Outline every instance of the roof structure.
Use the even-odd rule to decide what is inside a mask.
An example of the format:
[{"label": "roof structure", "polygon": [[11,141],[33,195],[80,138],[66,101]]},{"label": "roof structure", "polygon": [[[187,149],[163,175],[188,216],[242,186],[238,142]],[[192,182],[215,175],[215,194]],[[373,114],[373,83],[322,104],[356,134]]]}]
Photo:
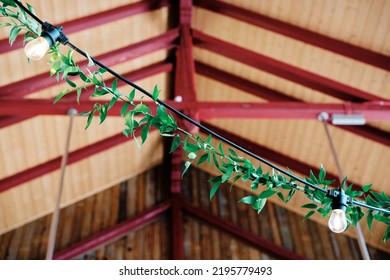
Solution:
[{"label": "roof structure", "polygon": [[[359,126],[329,126],[344,173],[356,188],[372,183],[374,190],[390,195],[390,74],[390,1],[324,1],[297,0],[293,1],[184,0],[176,1],[162,0],[68,1],[29,0],[42,20],[64,27],[64,32],[73,43],[127,78],[150,90],[157,84],[161,90],[162,99],[219,134],[282,167],[287,167],[300,176],[308,175],[310,170],[317,174],[322,163],[327,170],[329,178],[338,179],[338,172],[323,125],[317,118],[320,113],[352,115],[362,114],[367,124]],[[49,77],[47,61],[27,63],[20,41],[9,47],[6,30],[1,29],[0,37],[0,235],[51,213],[54,208],[61,158],[66,139],[69,119],[68,110],[75,107],[79,112],[89,110],[95,102],[86,95],[81,97],[81,105],[77,104],[75,94],[70,94],[54,106],[53,99],[66,86]],[[94,121],[89,129],[85,130],[85,117],[75,117],[61,206],[69,206],[163,163],[172,166],[169,177],[171,194],[170,200],[145,214],[154,215],[171,208],[173,231],[178,234],[173,248],[181,247],[182,211],[203,215],[182,202],[181,153],[176,151],[170,158],[165,141],[154,131],[139,151],[133,140],[122,136],[123,123],[119,106],[113,108],[104,124]],[[390,253],[390,244],[381,242],[384,226],[375,223],[372,235],[362,222],[365,239],[372,246]],[[299,215],[305,215],[307,211],[299,207],[306,199],[302,196],[287,204],[275,199],[271,201]],[[323,224],[328,221],[314,215],[311,220]],[[129,92],[132,88],[118,83],[120,91]],[[183,258],[183,251],[177,249],[174,258]],[[80,56],[76,59],[82,66],[88,63]],[[354,231],[348,228],[347,235],[354,236]],[[199,166],[212,174],[213,170]],[[188,129],[197,130],[184,122]]]}]

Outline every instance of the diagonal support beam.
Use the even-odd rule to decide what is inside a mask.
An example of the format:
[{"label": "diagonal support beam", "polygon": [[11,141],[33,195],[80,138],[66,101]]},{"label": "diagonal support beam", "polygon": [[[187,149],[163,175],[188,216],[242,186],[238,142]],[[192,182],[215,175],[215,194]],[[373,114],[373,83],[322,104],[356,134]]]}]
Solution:
[{"label": "diagonal support beam", "polygon": [[[163,34],[138,43],[97,56],[96,59],[100,61],[109,67],[159,50],[166,49],[172,49],[175,45],[175,40],[179,37],[178,29],[173,29]],[[32,93],[41,90],[48,88],[57,84],[56,78],[48,78],[47,72],[30,78],[0,87],[0,97],[21,97]],[[86,67],[89,61],[83,60],[79,65],[82,69]]]},{"label": "diagonal support beam", "polygon": [[54,254],[53,259],[58,260],[69,260],[77,257],[90,251],[124,236],[130,232],[138,229],[152,222],[158,218],[162,215],[167,212],[171,206],[169,202],[165,202],[141,214],[127,220],[92,236],[68,248],[58,252]]},{"label": "diagonal support beam", "polygon": [[[0,180],[0,193],[10,189],[24,183],[59,169],[61,164],[61,157],[58,157],[51,160],[15,174]],[[79,149],[69,153],[68,162],[69,165],[77,162],[93,155],[109,149],[130,140],[121,133],[110,137]],[[141,131],[137,130],[135,133],[135,137],[139,137]]]},{"label": "diagonal support beam", "polygon": [[299,101],[298,99],[294,98],[272,89],[263,86],[249,81],[237,76],[233,75],[229,73],[210,66],[201,62],[196,62],[195,66],[196,68],[196,73],[200,74],[204,76],[215,80],[238,89],[249,93],[253,95],[267,100],[268,101]]},{"label": "diagonal support beam", "polygon": [[194,217],[226,232],[231,234],[236,237],[265,251],[275,256],[279,257],[283,259],[294,260],[302,260],[306,258],[292,251],[278,245],[266,239],[241,228],[236,225],[221,218],[203,210],[198,207],[194,207],[183,201],[182,202],[183,206],[183,210]]},{"label": "diagonal support beam", "polygon": [[277,76],[304,86],[343,100],[354,102],[375,101],[379,101],[383,99],[370,93],[366,92],[335,81],[313,73],[257,53],[205,34],[194,29],[193,32],[195,46],[211,51],[242,63]]},{"label": "diagonal support beam", "polygon": [[[151,11],[156,10],[163,7],[168,6],[170,1],[166,0],[145,0],[134,3],[102,12],[91,15],[85,17],[62,23],[57,24],[63,27],[67,35],[105,24],[142,13]],[[8,39],[2,39],[0,42],[0,54],[1,54],[23,47],[22,41],[20,40],[16,41],[12,48],[9,44]]]},{"label": "diagonal support beam", "polygon": [[240,20],[245,22],[271,31],[312,45],[324,49],[353,59],[388,71],[390,71],[390,57],[353,45],[346,43],[342,41],[313,32],[263,15],[217,0],[212,1],[204,0],[195,0],[194,4],[199,7]]}]

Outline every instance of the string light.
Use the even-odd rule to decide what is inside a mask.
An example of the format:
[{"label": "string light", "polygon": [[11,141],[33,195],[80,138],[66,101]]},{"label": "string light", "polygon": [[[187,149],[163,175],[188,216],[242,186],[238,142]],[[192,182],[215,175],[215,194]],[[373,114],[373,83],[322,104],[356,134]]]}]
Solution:
[{"label": "string light", "polygon": [[42,30],[41,36],[27,43],[24,49],[27,57],[32,60],[38,60],[42,59],[49,49],[52,46],[58,41],[63,44],[68,44],[68,39],[62,32],[62,27],[55,27],[46,21],[42,26]]},{"label": "string light", "polygon": [[340,233],[344,232],[347,227],[347,223],[346,214],[347,205],[350,201],[350,197],[346,195],[342,189],[337,189],[339,190],[330,190],[328,194],[328,196],[332,198],[333,199],[332,204],[332,210],[330,218],[328,222],[329,229],[336,233]]}]

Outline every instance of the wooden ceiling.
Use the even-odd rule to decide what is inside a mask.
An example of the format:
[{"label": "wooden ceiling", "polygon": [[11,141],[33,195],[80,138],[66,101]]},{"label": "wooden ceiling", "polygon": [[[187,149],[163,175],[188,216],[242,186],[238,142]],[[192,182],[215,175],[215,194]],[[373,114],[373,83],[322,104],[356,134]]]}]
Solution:
[{"label": "wooden ceiling", "polygon": [[[254,152],[283,167],[287,166],[297,174],[306,175],[310,169],[317,170],[322,163],[332,177],[337,178],[337,171],[323,126],[317,119],[319,113],[362,113],[368,121],[364,126],[330,126],[344,173],[357,186],[373,183],[373,190],[390,193],[390,36],[390,0],[357,1],[349,0],[316,1],[304,0],[249,1],[227,0],[208,1],[204,0],[145,0],[79,1],[29,0],[39,17],[53,24],[64,26],[64,32],[74,44],[145,88],[152,90],[156,83],[162,91],[162,98],[212,129]],[[48,67],[46,61],[27,63],[20,43],[8,47],[7,30],[0,30],[0,233],[4,233],[52,212],[59,178],[60,157],[64,148],[69,118],[66,113],[71,107],[81,111],[88,110],[93,102],[86,97],[80,106],[72,99],[65,99],[53,107],[52,100],[64,87],[48,77]],[[96,120],[88,130],[84,130],[86,120],[82,117],[76,117],[72,134],[69,161],[62,206],[69,205],[147,170],[163,161],[163,142],[155,132],[140,151],[133,142],[122,136],[123,122],[118,116],[120,111],[114,109],[111,117],[99,127]],[[390,253],[390,245],[381,241],[384,228],[376,224],[372,235],[363,223],[363,229],[367,242]],[[304,198],[299,198],[284,207],[303,216],[307,212],[299,208]],[[174,96],[182,96],[183,103],[174,102]],[[327,223],[320,218],[312,217],[316,222]],[[128,91],[129,87],[123,86],[121,90]]]}]

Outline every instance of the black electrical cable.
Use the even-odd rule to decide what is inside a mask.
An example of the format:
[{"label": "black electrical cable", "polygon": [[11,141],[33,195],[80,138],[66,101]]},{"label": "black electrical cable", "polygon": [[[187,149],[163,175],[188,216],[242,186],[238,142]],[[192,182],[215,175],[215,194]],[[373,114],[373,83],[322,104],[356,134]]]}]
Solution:
[{"label": "black electrical cable", "polygon": [[[182,118],[218,139],[226,143],[247,155],[267,165],[289,177],[305,185],[314,189],[328,194],[328,190],[319,187],[296,176],[272,163],[248,150],[235,143],[213,131],[205,126],[197,122],[191,118],[175,108],[161,100],[157,98],[156,102],[173,112]],[[147,96],[153,99],[153,95],[145,89],[125,78],[121,75],[111,69],[107,66],[92,57],[88,56],[86,52],[83,51],[69,41],[66,44],[70,46],[74,50],[86,58],[91,58],[94,63],[102,68],[106,69],[109,73],[116,77],[127,84],[138,90]],[[352,199],[351,204],[382,212],[386,214],[390,215],[390,211],[362,203]],[[41,20],[27,9],[27,8],[18,1],[14,0],[14,2],[39,23],[43,26],[43,21]]]}]

